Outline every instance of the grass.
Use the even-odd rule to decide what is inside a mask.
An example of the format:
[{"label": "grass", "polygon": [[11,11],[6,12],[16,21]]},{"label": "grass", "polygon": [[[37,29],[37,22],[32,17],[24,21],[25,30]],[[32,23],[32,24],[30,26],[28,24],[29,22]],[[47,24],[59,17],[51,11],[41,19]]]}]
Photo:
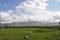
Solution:
[{"label": "grass", "polygon": [[[25,35],[29,35],[30,38],[28,39],[27,40],[57,40],[57,39],[59,36],[59,31],[56,29],[58,28],[0,28],[0,40],[26,40],[24,37]],[[1,30],[3,29],[3,31]],[[32,30],[32,34],[31,32]]]}]

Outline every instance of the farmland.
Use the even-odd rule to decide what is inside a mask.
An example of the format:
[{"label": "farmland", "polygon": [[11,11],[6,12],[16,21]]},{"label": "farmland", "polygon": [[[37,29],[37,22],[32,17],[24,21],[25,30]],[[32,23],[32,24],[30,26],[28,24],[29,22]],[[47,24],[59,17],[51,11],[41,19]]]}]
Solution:
[{"label": "farmland", "polygon": [[[60,36],[59,37],[59,32],[58,28],[0,28],[0,40],[57,40]],[[24,38],[25,35],[29,35],[29,38],[27,39]],[[31,32],[32,32],[32,33],[31,34]]]}]

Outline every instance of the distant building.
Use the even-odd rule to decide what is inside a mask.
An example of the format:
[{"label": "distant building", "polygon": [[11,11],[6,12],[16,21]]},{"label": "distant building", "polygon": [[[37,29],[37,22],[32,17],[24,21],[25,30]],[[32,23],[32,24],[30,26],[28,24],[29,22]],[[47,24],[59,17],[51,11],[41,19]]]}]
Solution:
[{"label": "distant building", "polygon": [[60,25],[60,22],[59,23]]}]

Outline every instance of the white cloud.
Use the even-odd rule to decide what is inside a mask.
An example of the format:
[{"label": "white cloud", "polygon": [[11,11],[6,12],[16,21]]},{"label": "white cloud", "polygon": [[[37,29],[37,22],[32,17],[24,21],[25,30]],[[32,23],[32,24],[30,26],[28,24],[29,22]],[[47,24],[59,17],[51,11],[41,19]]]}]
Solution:
[{"label": "white cloud", "polygon": [[[50,0],[48,0],[28,0],[24,2],[23,2],[17,6],[16,7],[16,11],[8,10],[10,11],[4,12],[0,12],[0,16],[1,14],[0,18],[1,16],[0,20],[4,20],[2,22],[8,23],[15,22],[21,22],[34,21],[47,22],[56,22],[60,21],[60,12],[58,11],[59,12],[48,11],[47,9],[48,3],[46,2]],[[58,19],[57,20],[57,18],[58,18]]]},{"label": "white cloud", "polygon": [[31,0],[27,0],[27,1],[20,4],[21,5],[16,6],[17,9],[22,9],[22,8],[26,9],[30,9],[30,10],[34,8],[34,9],[37,8],[42,9],[46,9],[46,8],[48,5],[46,1],[48,0],[33,0],[35,1]]},{"label": "white cloud", "polygon": [[0,22],[4,22],[2,23],[6,22],[10,22],[11,20],[10,12],[11,13],[10,11],[6,12],[0,12]]},{"label": "white cloud", "polygon": [[[24,2],[17,6],[16,5],[16,9],[20,11],[21,10],[23,11],[21,13],[25,14],[29,14],[27,15],[31,14],[33,19],[31,20],[39,21],[47,21],[54,18],[51,17],[53,16],[49,14],[52,12],[48,13],[50,12],[46,10],[46,8],[48,5],[49,4],[45,1],[49,1],[47,0],[29,0],[25,2]],[[29,17],[28,15],[27,19]],[[31,17],[29,18],[31,19]]]}]

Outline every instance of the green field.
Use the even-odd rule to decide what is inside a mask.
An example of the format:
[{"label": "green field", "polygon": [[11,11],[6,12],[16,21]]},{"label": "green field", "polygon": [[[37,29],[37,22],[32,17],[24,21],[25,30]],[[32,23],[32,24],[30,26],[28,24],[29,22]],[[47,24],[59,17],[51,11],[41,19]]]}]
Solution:
[{"label": "green field", "polygon": [[[0,28],[0,40],[57,40],[59,37],[59,30],[56,28]],[[24,38],[25,35],[29,35],[29,38],[27,39]],[[31,32],[32,32],[32,33],[31,34]]]}]

